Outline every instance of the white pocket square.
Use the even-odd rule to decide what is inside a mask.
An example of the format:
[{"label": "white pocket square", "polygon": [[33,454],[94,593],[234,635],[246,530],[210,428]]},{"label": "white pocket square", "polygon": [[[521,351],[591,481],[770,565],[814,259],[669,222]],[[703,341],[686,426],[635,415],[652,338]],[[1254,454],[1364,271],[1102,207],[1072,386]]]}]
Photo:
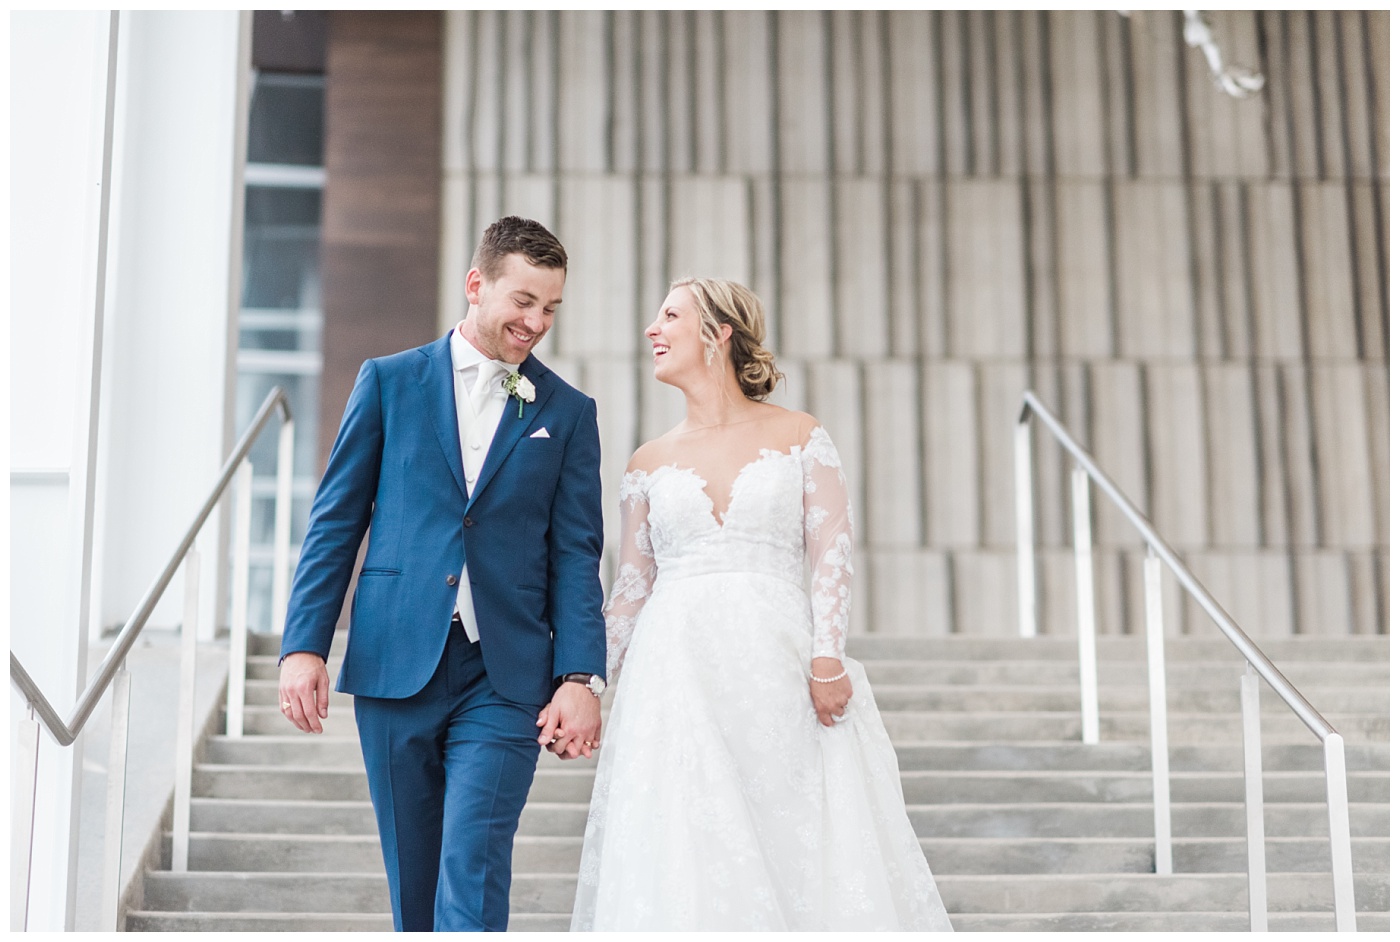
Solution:
[{"label": "white pocket square", "polygon": [[530,434],[530,438],[546,439],[551,437],[546,427],[542,427]]}]

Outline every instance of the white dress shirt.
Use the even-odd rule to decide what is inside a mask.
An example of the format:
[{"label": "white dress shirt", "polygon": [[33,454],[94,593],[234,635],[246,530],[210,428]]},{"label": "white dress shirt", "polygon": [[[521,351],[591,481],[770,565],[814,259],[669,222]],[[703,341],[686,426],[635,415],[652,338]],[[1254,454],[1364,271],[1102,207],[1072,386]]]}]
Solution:
[{"label": "white dress shirt", "polygon": [[[489,359],[461,335],[460,329],[454,329],[450,341],[454,378],[454,394],[463,469],[468,494],[471,495],[484,463],[485,457],[505,408],[506,396],[503,383],[508,372],[515,370],[515,366]],[[457,609],[469,640],[475,642],[480,639],[472,599],[469,575],[465,564],[458,584]],[[472,395],[482,365],[488,363],[498,366],[489,394],[483,399],[479,413],[473,402]]]}]

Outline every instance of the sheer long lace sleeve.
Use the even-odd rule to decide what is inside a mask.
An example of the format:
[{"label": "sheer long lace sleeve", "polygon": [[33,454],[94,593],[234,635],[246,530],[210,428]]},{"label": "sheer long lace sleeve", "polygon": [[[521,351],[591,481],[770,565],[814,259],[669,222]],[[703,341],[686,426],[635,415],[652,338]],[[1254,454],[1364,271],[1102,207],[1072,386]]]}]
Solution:
[{"label": "sheer long lace sleeve", "polygon": [[645,491],[646,473],[638,470],[629,472],[624,476],[621,487],[622,540],[616,577],[604,612],[606,625],[608,683],[616,683],[639,614],[651,592],[656,572],[648,522],[649,506]]},{"label": "sheer long lace sleeve", "polygon": [[852,515],[845,478],[834,442],[823,428],[815,427],[801,453],[804,483],[804,527],[807,559],[812,573],[811,594],[813,629],[812,657],[843,657],[850,611],[854,542]]}]

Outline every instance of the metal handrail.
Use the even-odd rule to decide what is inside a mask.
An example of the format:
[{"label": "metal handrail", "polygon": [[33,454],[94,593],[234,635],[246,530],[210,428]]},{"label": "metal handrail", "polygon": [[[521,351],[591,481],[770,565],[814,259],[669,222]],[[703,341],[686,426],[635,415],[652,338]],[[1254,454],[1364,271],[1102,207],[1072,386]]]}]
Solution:
[{"label": "metal handrail", "polygon": [[1244,725],[1247,859],[1251,929],[1267,929],[1267,896],[1264,861],[1262,774],[1262,745],[1257,682],[1262,677],[1323,745],[1337,930],[1356,931],[1356,922],[1343,739],[1339,732],[1307,701],[1192,574],[1159,533],[1032,391],[1026,390],[1017,420],[1014,439],[1020,633],[1027,638],[1037,634],[1032,494],[1030,419],[1037,416],[1076,463],[1073,485],[1075,558],[1080,600],[1079,636],[1085,743],[1098,742],[1098,716],[1089,525],[1088,478],[1097,483],[1142,537],[1148,548],[1144,569],[1145,591],[1148,600],[1147,625],[1154,806],[1159,872],[1171,873],[1169,777],[1167,772],[1165,679],[1162,634],[1161,561],[1166,563],[1178,580],[1247,661],[1241,681],[1241,706]]},{"label": "metal handrail", "polygon": [[207,519],[219,502],[256,440],[276,408],[283,422],[293,419],[287,393],[279,387],[273,387],[222,469],[218,480],[162,572],[149,588],[115,640],[112,647],[77,702],[67,722],[63,721],[12,651],[10,655],[10,680],[34,710],[39,721],[59,745],[67,746],[73,743],[96,707],[182,563]]},{"label": "metal handrail", "polygon": [[[200,560],[193,543],[232,483],[236,485],[237,506],[234,558],[235,595],[230,626],[228,712],[240,722],[229,722],[231,736],[241,734],[247,639],[247,575],[251,510],[251,448],[276,411],[282,420],[278,444],[274,536],[274,565],[286,569],[289,559],[294,422],[288,397],[279,386],[271,389],[223,467],[218,480],[164,569],[142,598],[65,722],[12,651],[11,681],[28,703],[28,717],[19,721],[12,765],[17,776],[27,772],[31,798],[16,805],[11,846],[11,930],[26,930],[34,828],[33,791],[38,787],[38,728],[41,724],[61,748],[73,744],[105,693],[111,689],[112,732],[107,778],[107,813],[101,902],[103,929],[114,932],[120,925],[121,891],[121,858],[129,721],[130,675],[124,661],[179,568],[185,567],[185,606],[181,634],[180,686],[176,728],[176,770],[172,870],[188,869],[190,799],[193,771],[194,701]],[[273,573],[273,612],[285,607],[288,584],[287,572]],[[274,615],[274,629],[281,630],[283,620]]]},{"label": "metal handrail", "polygon": [[1120,509],[1147,543],[1175,574],[1182,585],[1196,600],[1256,671],[1279,695],[1320,741],[1337,731],[1302,695],[1255,644],[1194,576],[1152,525],[1077,442],[1033,392],[1027,391],[1023,397],[1023,408],[1017,424],[1025,425],[1032,410],[1043,421],[1058,441]]}]

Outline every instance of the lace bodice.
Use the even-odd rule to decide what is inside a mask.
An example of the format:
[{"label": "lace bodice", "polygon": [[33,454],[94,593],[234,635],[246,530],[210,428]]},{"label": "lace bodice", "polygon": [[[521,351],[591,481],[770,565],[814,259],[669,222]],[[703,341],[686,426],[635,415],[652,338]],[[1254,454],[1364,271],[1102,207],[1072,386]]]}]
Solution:
[{"label": "lace bodice", "polygon": [[637,617],[659,580],[728,572],[762,575],[806,588],[811,595],[812,657],[842,657],[849,615],[853,548],[852,513],[836,447],[824,429],[814,427],[806,444],[783,451],[766,449],[739,471],[728,487],[729,506],[718,518],[707,488],[711,485],[692,469],[667,464],[650,471],[628,471],[621,485],[622,541],[617,574],[606,610],[609,683],[616,683]]}]

